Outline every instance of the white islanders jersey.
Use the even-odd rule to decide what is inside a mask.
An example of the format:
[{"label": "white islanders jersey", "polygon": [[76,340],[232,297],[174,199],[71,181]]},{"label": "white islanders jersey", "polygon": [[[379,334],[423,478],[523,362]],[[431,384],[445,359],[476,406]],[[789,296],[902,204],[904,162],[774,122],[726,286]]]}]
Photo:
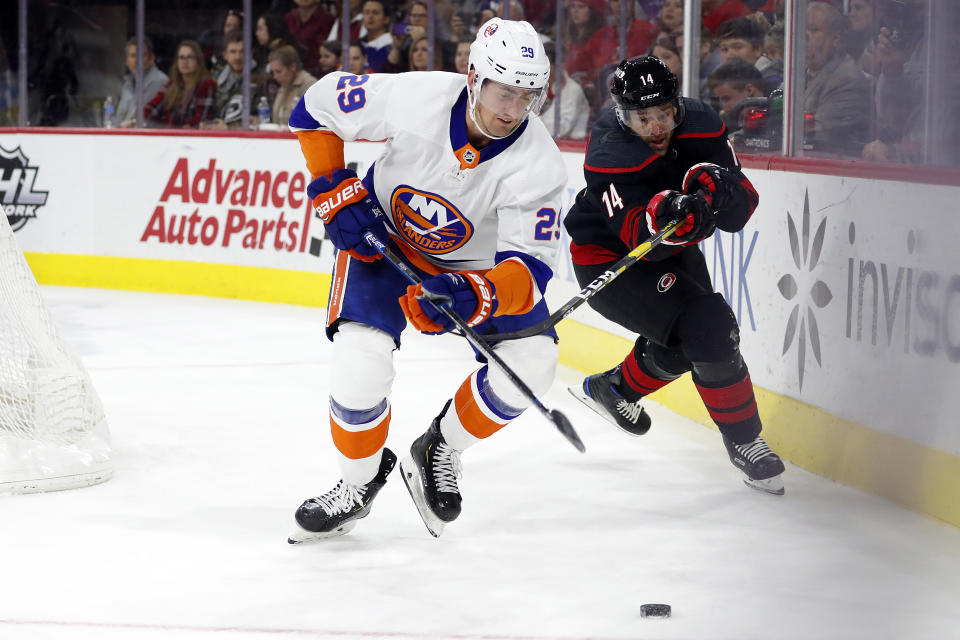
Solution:
[{"label": "white islanders jersey", "polygon": [[329,74],[310,87],[290,118],[291,130],[329,130],[345,141],[386,139],[385,149],[364,180],[387,214],[389,229],[409,257],[411,248],[439,270],[485,270],[509,258],[518,258],[527,265],[542,294],[556,264],[562,199],[567,174],[557,147],[539,118],[531,117],[507,138],[496,140],[478,151],[468,143],[466,128],[467,94],[464,75],[445,72],[415,72],[358,76],[338,72]]}]

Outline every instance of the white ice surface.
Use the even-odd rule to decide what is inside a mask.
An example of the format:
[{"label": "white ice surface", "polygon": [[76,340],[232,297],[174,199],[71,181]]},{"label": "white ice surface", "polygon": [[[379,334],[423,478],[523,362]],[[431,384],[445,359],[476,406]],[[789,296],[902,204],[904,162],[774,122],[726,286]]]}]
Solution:
[{"label": "white ice surface", "polygon": [[[578,404],[564,389],[581,376],[565,370],[544,402],[567,413],[587,444],[581,456],[539,415],[531,412],[464,455],[464,514],[437,539],[429,537],[396,473],[377,499],[372,512],[349,536],[311,545],[289,546],[285,540],[299,502],[329,489],[337,478],[326,410],[329,349],[320,310],[203,298],[45,287],[43,293],[63,333],[86,362],[106,406],[116,449],[116,477],[104,485],[68,492],[0,498],[0,640],[226,639],[329,638],[344,640],[439,638],[507,640],[611,638],[779,640],[960,638],[960,531],[788,465],[786,497],[778,498],[745,488],[728,460],[717,433],[654,405],[652,432],[637,440],[622,434]],[[404,452],[474,365],[460,337],[429,338],[407,333],[399,362],[389,447]],[[674,617],[662,620],[640,618],[641,603],[671,603]]]}]

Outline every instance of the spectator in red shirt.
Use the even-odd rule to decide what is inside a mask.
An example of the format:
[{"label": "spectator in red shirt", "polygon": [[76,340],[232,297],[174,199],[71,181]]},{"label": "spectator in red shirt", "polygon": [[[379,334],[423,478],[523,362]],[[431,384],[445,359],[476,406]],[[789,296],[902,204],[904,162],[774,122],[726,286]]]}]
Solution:
[{"label": "spectator in red shirt", "polygon": [[715,33],[720,24],[728,20],[739,17],[748,15],[754,12],[741,0],[702,0],[703,24]]},{"label": "spectator in red shirt", "polygon": [[[592,66],[594,71],[599,70],[606,65],[612,63],[618,63],[622,58],[619,48],[621,11],[620,0],[607,0],[607,15],[610,19],[606,25],[598,30],[587,42],[585,48],[592,55]],[[643,19],[634,19],[634,2],[627,2],[627,22],[630,26],[628,30],[626,41],[627,46],[626,58],[632,58],[646,53],[658,34],[660,30],[657,26]],[[682,5],[681,7],[681,23],[682,21]]]},{"label": "spectator in red shirt", "polygon": [[335,16],[319,5],[322,0],[293,0],[297,7],[289,11],[285,16],[285,22],[291,34],[297,43],[305,53],[304,65],[306,69],[312,70],[318,67],[319,48],[327,40],[335,20]]},{"label": "spectator in red shirt", "polygon": [[[523,8],[524,15],[523,19],[531,23],[537,30],[542,32],[548,27],[554,24],[556,15],[556,3],[550,0],[519,0]],[[511,19],[518,20],[522,18],[514,16],[511,12]]]},{"label": "spectator in red shirt", "polygon": [[592,85],[597,68],[593,58],[594,52],[588,43],[595,33],[604,26],[606,6],[606,0],[567,0],[567,17],[565,23],[564,43],[566,47],[565,62],[565,70],[573,77],[582,83],[585,81]]},{"label": "spectator in red shirt", "polygon": [[184,40],[177,46],[177,55],[170,72],[168,84],[144,107],[144,113],[148,126],[158,127],[198,127],[200,123],[213,119],[217,86],[207,70],[200,45],[194,40]]}]

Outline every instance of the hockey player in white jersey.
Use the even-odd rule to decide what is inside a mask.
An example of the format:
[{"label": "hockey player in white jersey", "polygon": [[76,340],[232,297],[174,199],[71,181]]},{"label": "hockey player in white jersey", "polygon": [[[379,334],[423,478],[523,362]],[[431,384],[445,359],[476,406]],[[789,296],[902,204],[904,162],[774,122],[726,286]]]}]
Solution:
[{"label": "hockey player in white jersey", "polygon": [[[327,334],[333,342],[329,407],[331,429],[342,480],[326,494],[305,501],[297,511],[292,543],[344,534],[367,514],[398,458],[385,446],[392,416],[389,398],[394,375],[392,351],[400,346],[400,335],[408,322],[421,332],[439,334],[453,329],[452,323],[423,298],[423,290],[450,297],[455,311],[480,333],[511,331],[535,325],[549,315],[543,295],[557,257],[561,198],[567,176],[558,150],[543,124],[529,115],[538,113],[548,91],[549,63],[537,33],[528,23],[493,19],[482,25],[471,48],[468,76],[438,71],[367,75],[329,74],[310,88],[294,111],[289,124],[298,137],[313,179],[307,191],[338,252],[328,301]],[[430,533],[436,536],[460,514],[460,453],[506,426],[531,404],[497,367],[483,365],[437,400],[439,413],[399,465],[408,489]],[[539,336],[497,344],[496,351],[538,396],[549,390],[559,355],[553,331]],[[344,167],[343,140],[386,140],[384,151],[362,180]],[[424,280],[414,287],[362,239],[367,230],[393,246]]]}]

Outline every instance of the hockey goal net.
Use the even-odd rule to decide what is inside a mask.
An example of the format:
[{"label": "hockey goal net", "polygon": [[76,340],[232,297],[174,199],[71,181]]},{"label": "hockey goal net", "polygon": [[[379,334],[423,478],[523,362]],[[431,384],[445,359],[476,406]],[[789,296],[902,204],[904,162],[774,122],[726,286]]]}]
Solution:
[{"label": "hockey goal net", "polygon": [[110,438],[101,402],[82,363],[61,338],[42,300],[39,287],[15,239],[5,215],[0,210],[0,493],[28,493],[84,487],[108,480],[112,473]]}]

